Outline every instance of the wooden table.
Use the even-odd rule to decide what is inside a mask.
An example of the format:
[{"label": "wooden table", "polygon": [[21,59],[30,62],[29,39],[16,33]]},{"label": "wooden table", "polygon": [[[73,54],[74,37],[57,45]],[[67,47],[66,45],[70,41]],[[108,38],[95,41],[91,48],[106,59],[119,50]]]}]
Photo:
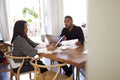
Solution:
[{"label": "wooden table", "polygon": [[87,54],[83,54],[83,50],[84,51],[89,47],[85,46],[80,46],[82,47],[79,47],[75,49],[67,49],[62,51],[64,52],[55,52],[51,54],[49,54],[39,53],[39,56],[45,57],[50,59],[53,60],[54,60],[67,63],[72,65],[76,67],[77,71],[77,76],[76,77],[78,78],[75,78],[79,80],[79,70],[80,68],[84,68],[87,60]]},{"label": "wooden table", "polygon": [[[76,73],[77,73],[76,77],[78,78],[75,78],[79,80],[79,70],[80,68],[84,68],[86,64],[87,58],[87,54],[83,54],[83,53],[87,48],[88,50],[87,43],[86,45],[78,47],[79,48],[73,49],[67,49],[62,51],[64,52],[55,52],[51,54],[45,54],[47,53],[43,54],[45,53],[39,53],[39,56],[48,58],[52,60],[63,62],[70,64],[76,67],[77,71]],[[3,43],[9,45],[9,46],[13,46],[10,44],[10,41],[6,41],[8,42]]]}]

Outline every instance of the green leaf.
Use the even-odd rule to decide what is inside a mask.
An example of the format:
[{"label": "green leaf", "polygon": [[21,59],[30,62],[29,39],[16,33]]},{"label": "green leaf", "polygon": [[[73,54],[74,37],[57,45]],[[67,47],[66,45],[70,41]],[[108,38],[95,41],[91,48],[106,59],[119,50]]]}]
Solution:
[{"label": "green leaf", "polygon": [[38,18],[38,14],[36,13],[34,13],[34,18]]},{"label": "green leaf", "polygon": [[30,19],[26,20],[30,23],[32,23],[32,19]]},{"label": "green leaf", "polygon": [[22,11],[23,14],[26,14],[26,10],[24,8]]}]

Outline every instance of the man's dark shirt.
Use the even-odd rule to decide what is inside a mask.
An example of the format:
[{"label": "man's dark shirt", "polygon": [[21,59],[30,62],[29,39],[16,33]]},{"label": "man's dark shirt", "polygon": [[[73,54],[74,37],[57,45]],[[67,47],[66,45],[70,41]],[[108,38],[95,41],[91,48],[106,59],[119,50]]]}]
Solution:
[{"label": "man's dark shirt", "polygon": [[84,37],[83,32],[81,28],[81,27],[73,25],[73,27],[71,31],[70,30],[69,32],[67,28],[63,28],[62,32],[60,36],[61,37],[65,35],[67,38],[67,40],[76,39],[77,39],[81,42],[82,46],[84,42]]}]

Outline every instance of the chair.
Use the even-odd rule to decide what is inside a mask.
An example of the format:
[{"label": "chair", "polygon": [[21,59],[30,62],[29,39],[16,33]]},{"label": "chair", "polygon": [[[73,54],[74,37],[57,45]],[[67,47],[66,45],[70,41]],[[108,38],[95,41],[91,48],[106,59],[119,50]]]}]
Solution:
[{"label": "chair", "polygon": [[0,66],[9,66],[7,68],[1,69],[0,68],[0,72],[6,72],[10,71],[9,64],[5,56],[4,55],[5,52],[8,51],[9,46],[3,43],[0,43]]},{"label": "chair", "polygon": [[[45,66],[46,65],[41,65],[37,64],[37,60],[41,59],[40,58],[39,56],[39,58],[35,58],[30,61],[30,64],[33,65],[34,69],[34,80],[73,80],[72,75],[69,77],[63,74],[60,74],[60,67],[68,64],[65,64],[67,63],[53,65]],[[48,68],[48,71],[47,71],[43,73],[40,72],[40,68]],[[56,72],[52,70],[55,68],[56,69],[57,67],[57,71]],[[51,68],[52,68],[52,69],[51,70]]]},{"label": "chair", "polygon": [[[31,59],[33,57],[27,57],[29,56],[25,57],[18,57],[12,56],[12,51],[7,51],[6,53],[5,51],[5,55],[8,60],[10,64],[10,80],[13,80],[13,76],[15,76],[16,80],[20,80],[20,75],[25,74],[29,74],[30,80],[32,80],[31,77],[31,73],[34,71],[32,70],[33,71],[24,72],[20,73],[20,71],[22,67],[25,60],[26,59]],[[19,65],[18,68],[17,72],[14,72],[12,68],[13,65]],[[23,61],[20,63],[14,63],[13,59],[19,59]]]}]

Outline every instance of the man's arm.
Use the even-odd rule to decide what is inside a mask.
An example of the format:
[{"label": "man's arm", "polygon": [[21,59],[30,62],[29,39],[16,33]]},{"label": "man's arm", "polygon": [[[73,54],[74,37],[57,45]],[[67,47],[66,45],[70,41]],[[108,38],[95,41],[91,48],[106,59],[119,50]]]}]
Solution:
[{"label": "man's arm", "polygon": [[66,40],[67,39],[65,35],[66,32],[65,28],[63,28],[61,33],[59,37],[59,40],[62,36],[63,37],[62,40]]},{"label": "man's arm", "polygon": [[64,36],[65,34],[65,28],[63,28],[61,32],[60,37]]},{"label": "man's arm", "polygon": [[78,39],[80,42],[82,46],[84,43],[84,35],[82,30],[80,26],[77,30],[78,30]]}]

